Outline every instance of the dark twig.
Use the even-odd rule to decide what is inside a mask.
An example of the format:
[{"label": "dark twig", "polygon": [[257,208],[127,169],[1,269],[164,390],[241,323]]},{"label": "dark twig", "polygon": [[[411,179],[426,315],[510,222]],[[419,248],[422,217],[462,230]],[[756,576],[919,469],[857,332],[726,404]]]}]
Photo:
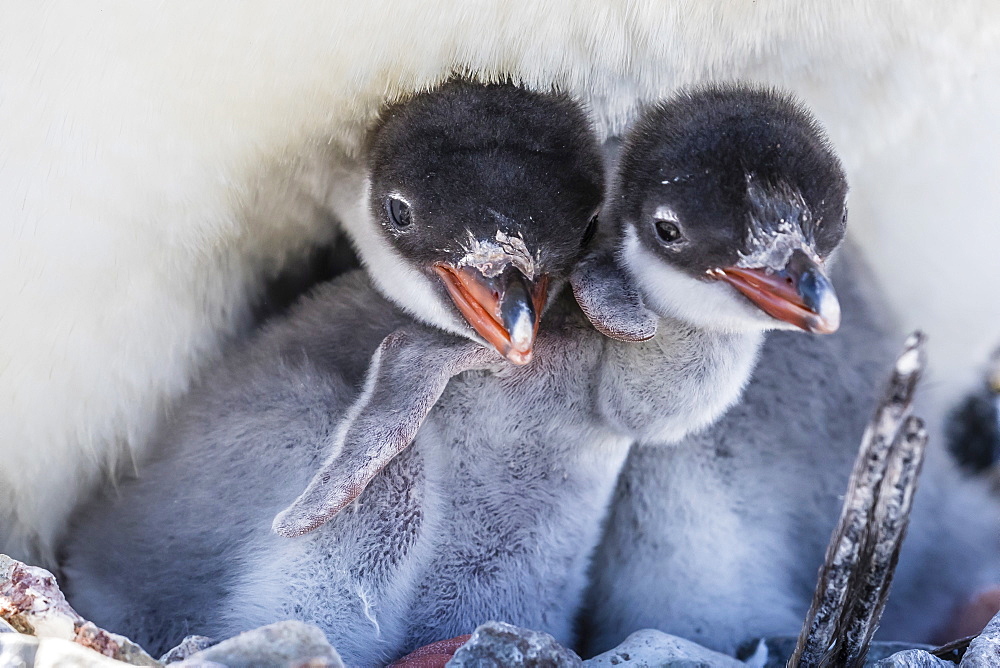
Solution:
[{"label": "dark twig", "polygon": [[978,636],[969,636],[953,641],[927,651],[933,656],[950,661],[954,663],[959,663],[968,649],[970,643]]},{"label": "dark twig", "polygon": [[910,336],[897,360],[886,391],[864,435],[849,482],[839,522],[832,535],[811,606],[794,652],[788,663],[789,668],[823,666],[858,666],[862,664],[882,611],[908,521],[909,512],[922,461],[927,435],[920,420],[910,415],[914,391],[924,366],[924,336],[918,332]]}]

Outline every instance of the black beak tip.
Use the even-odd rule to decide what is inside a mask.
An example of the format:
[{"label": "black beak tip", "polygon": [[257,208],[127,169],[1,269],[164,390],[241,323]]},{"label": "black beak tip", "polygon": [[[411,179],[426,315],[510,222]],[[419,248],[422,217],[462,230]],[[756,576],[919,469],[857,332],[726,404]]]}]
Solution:
[{"label": "black beak tip", "polygon": [[841,309],[835,290],[831,282],[819,267],[813,266],[801,272],[797,281],[797,290],[804,304],[816,316],[808,321],[808,330],[813,333],[827,334],[835,332],[839,327],[841,319]]},{"label": "black beak tip", "polygon": [[526,351],[530,350],[533,342],[535,329],[537,322],[537,317],[531,291],[523,274],[515,270],[509,276],[501,299],[500,312],[502,323],[510,337],[512,346],[517,350]]}]

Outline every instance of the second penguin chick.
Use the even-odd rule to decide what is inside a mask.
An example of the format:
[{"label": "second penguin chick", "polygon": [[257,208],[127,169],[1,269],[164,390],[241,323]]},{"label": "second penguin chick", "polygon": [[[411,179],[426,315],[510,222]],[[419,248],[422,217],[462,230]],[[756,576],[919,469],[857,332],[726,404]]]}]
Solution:
[{"label": "second penguin chick", "polygon": [[[803,337],[781,331],[769,335],[744,398],[712,427],[666,448],[656,441],[639,442],[628,455],[591,571],[592,583],[583,620],[586,655],[607,651],[641,628],[654,628],[729,654],[753,638],[798,635],[812,600],[819,567],[837,519],[857,451],[902,337],[897,331],[856,248],[841,250],[834,272],[844,310],[843,327],[832,337]],[[969,597],[1000,580],[1000,505],[988,496],[983,480],[961,478],[938,443],[931,442],[877,639],[938,644],[980,631],[982,626],[948,634],[949,620]]]},{"label": "second penguin chick", "polygon": [[[678,441],[650,432],[630,451],[592,568],[592,584],[584,621],[587,655],[608,650],[639,629],[655,628],[728,653],[753,637],[798,634],[805,617],[861,437],[900,342],[868,270],[856,250],[846,249],[836,267],[846,326],[834,336],[807,338],[780,331],[770,335],[743,401],[711,428]],[[655,125],[639,126],[640,140],[653,145],[644,154],[658,158],[630,168],[635,154],[626,152],[619,176],[631,184],[654,183],[657,196],[643,204],[630,200],[627,192],[611,205],[628,207],[636,220],[652,220],[628,238],[621,257],[638,277],[646,276],[651,299],[698,323],[725,323],[726,304],[735,298],[718,284],[691,282],[691,271],[666,273],[645,254],[632,250],[643,238],[660,238],[664,251],[690,257],[694,267],[702,267],[700,254],[684,246],[688,238],[717,237],[720,228],[697,222],[727,220],[721,203],[744,196],[739,189],[715,182],[716,195],[692,197],[692,171],[676,170],[677,156],[706,145],[717,146],[698,167],[705,175],[748,169],[747,152],[770,169],[748,171],[746,193],[752,220],[770,211],[772,245],[739,254],[737,268],[723,271],[745,297],[749,318],[761,318],[764,310],[818,333],[832,331],[841,311],[825,279],[797,273],[798,264],[815,258],[812,252],[795,250],[808,239],[818,255],[827,256],[844,230],[835,202],[842,202],[843,192],[831,189],[831,166],[822,154],[794,150],[794,133],[780,131],[783,115],[756,108],[750,97],[735,94],[713,106],[682,106],[660,112],[672,127],[704,128],[702,132],[683,132],[667,147],[659,147]],[[931,447],[880,634],[881,639],[931,642],[962,598],[999,580],[998,508],[976,484],[961,480]],[[798,284],[801,302],[829,315],[824,322],[794,308],[773,303],[783,281]],[[665,378],[651,383],[645,413],[654,415],[655,397],[670,390]],[[767,268],[756,275],[739,267],[749,261],[763,261]],[[746,230],[753,248],[764,225],[753,224]],[[762,205],[760,193],[770,190],[770,202]],[[710,128],[712,118],[729,119]]]},{"label": "second penguin chick", "polygon": [[853,459],[886,369],[890,368],[897,342],[878,302],[869,295],[870,275],[852,247],[839,252],[834,273],[844,313],[842,328],[832,336],[806,337],[789,332],[770,333],[744,397],[716,424],[667,448],[654,441],[635,444],[623,469],[603,536],[592,566],[592,583],[584,621],[587,655],[610,649],[641,628],[653,628],[698,642],[717,651],[731,652],[742,642],[756,636],[797,635],[812,596],[817,571],[836,518]]}]

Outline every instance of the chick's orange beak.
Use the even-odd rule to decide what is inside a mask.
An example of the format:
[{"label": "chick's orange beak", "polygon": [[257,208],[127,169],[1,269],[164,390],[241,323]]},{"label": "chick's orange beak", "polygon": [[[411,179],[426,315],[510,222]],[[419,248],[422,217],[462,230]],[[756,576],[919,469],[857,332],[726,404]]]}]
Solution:
[{"label": "chick's orange beak", "polygon": [[483,339],[495,347],[498,352],[514,364],[525,365],[531,360],[541,312],[547,299],[547,276],[543,275],[534,280],[529,279],[519,270],[511,265],[495,276],[489,278],[474,266],[457,267],[447,263],[437,263],[433,267],[444,283],[454,303],[467,321]]},{"label": "chick's orange beak", "polygon": [[778,271],[756,268],[727,267],[710,272],[710,276],[729,283],[763,311],[775,318],[794,325],[811,333],[827,334],[835,332],[839,328],[841,315],[839,302],[832,285],[821,266],[799,250],[795,250],[784,268]]}]

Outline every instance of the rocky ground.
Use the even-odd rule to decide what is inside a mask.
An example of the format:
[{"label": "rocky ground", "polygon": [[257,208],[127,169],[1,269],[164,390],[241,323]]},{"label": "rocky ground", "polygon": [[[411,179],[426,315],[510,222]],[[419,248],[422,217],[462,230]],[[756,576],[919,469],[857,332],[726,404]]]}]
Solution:
[{"label": "rocky ground", "polygon": [[[193,635],[157,660],[126,638],[100,629],[77,614],[68,604],[50,573],[0,555],[0,668],[108,668],[130,666],[169,666],[179,668],[298,668],[343,667],[343,663],[320,629],[298,621],[280,622],[219,641]],[[447,664],[451,668],[548,667],[622,668],[633,666],[729,668],[739,666],[763,668],[785,666],[794,649],[796,638],[761,639],[747,643],[736,658],[715,652],[686,640],[654,630],[637,631],[615,649],[585,661],[548,635],[493,620],[480,626]],[[873,643],[864,666],[885,667],[948,667],[977,668],[1000,665],[1000,616],[996,617],[979,637],[951,648],[917,647],[892,643]]]}]

